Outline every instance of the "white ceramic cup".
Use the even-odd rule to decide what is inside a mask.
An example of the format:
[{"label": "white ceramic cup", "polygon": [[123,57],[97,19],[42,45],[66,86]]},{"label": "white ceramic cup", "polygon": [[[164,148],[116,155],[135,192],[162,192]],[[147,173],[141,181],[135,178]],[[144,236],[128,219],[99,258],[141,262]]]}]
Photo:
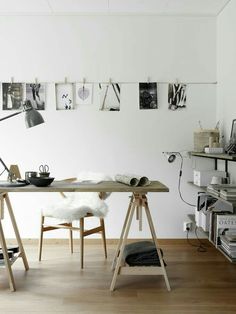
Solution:
[{"label": "white ceramic cup", "polygon": [[222,184],[222,180],[223,178],[219,176],[213,176],[211,182],[211,184]]}]

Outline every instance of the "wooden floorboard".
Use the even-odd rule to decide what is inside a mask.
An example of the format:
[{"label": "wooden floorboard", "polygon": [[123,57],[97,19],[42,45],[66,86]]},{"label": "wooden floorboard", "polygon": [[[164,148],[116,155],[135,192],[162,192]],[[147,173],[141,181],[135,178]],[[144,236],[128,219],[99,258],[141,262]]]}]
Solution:
[{"label": "wooden floorboard", "polygon": [[80,271],[79,258],[79,250],[77,246],[74,255],[70,254],[67,245],[44,245],[42,262],[37,262],[37,245],[26,245],[25,247],[30,267],[30,271],[26,272],[20,259],[14,264],[13,269],[17,291],[9,292],[7,279],[4,269],[0,269],[0,314],[15,313],[41,313],[45,314],[58,313],[103,314],[134,313],[187,314],[191,313],[212,314],[219,314],[236,313],[236,265],[229,262],[215,249],[209,245],[207,252],[201,253],[197,252],[196,248],[186,244],[162,245],[165,260],[167,264],[167,272],[172,290],[167,292],[163,276],[119,276],[115,292],[109,291],[112,274],[110,268],[113,255],[115,251],[115,245],[108,245],[108,259],[104,261],[102,246],[98,245],[86,245],[85,250],[85,269]]}]

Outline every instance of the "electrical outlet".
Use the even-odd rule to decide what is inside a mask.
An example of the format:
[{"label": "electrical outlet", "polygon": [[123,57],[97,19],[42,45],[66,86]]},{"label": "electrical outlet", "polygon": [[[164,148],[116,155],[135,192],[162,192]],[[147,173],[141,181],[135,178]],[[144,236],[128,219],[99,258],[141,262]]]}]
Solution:
[{"label": "electrical outlet", "polygon": [[184,232],[191,231],[192,223],[193,222],[183,222],[183,230]]}]

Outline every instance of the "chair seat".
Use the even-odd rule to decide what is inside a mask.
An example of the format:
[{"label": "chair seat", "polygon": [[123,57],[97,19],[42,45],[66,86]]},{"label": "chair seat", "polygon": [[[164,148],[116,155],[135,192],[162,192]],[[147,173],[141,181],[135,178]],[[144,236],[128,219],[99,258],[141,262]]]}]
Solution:
[{"label": "chair seat", "polygon": [[[105,258],[107,258],[106,240],[104,218],[108,211],[108,206],[104,200],[110,195],[110,193],[86,192],[76,192],[72,193],[60,193],[63,197],[57,202],[50,203],[50,205],[42,206],[41,227],[40,231],[39,252],[39,261],[41,261],[42,254],[43,234],[45,232],[57,229],[69,229],[69,242],[71,253],[73,253],[73,236],[72,232],[75,230],[80,232],[80,267],[83,268],[84,260],[84,238],[92,234],[99,234],[101,235],[104,248]],[[110,177],[102,173],[84,172],[78,175],[76,182],[91,181],[95,184],[101,181],[108,181],[112,180]],[[84,223],[85,217],[95,216],[99,218],[99,226],[85,230]],[[45,225],[45,219],[48,217],[63,221],[61,223],[54,225]],[[77,178],[69,178],[65,180],[69,182],[74,182]],[[73,221],[79,221],[79,227],[73,226]]]},{"label": "chair seat", "polygon": [[104,201],[100,199],[98,193],[89,192],[83,193],[78,192],[78,193],[75,192],[70,194],[65,198],[61,200],[57,203],[44,207],[42,211],[43,216],[55,218],[60,219],[67,222],[71,222],[75,220],[79,220],[81,218],[85,217],[87,213],[93,214],[94,216],[102,218],[105,217],[108,211],[108,206]]}]

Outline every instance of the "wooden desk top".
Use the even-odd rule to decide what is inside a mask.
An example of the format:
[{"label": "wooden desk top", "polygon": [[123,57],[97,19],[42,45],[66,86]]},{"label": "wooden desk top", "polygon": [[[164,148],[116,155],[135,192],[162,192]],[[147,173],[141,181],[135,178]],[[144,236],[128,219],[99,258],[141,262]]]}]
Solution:
[{"label": "wooden desk top", "polygon": [[141,193],[141,194],[149,192],[169,192],[168,187],[158,181],[151,181],[150,185],[143,187],[134,187],[130,186],[114,181],[104,181],[96,184],[92,183],[70,183],[63,181],[54,181],[50,186],[46,187],[37,187],[33,185],[30,185],[18,187],[4,186],[0,186],[0,193],[17,192],[124,192]]}]

